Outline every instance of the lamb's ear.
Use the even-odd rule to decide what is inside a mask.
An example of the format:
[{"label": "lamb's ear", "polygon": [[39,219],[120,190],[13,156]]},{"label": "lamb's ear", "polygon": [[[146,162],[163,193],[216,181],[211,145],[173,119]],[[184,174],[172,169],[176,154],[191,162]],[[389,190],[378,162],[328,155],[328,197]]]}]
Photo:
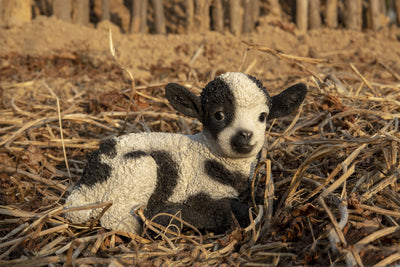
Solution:
[{"label": "lamb's ear", "polygon": [[168,83],[165,88],[165,93],[168,100],[173,107],[178,111],[186,115],[194,118],[201,119],[201,107],[200,98],[188,90],[184,87],[178,84],[172,83]]},{"label": "lamb's ear", "polygon": [[272,98],[272,104],[270,112],[267,119],[272,119],[281,117],[285,116],[289,114],[299,107],[305,98],[307,91],[307,87],[304,83],[299,83],[288,88],[284,91],[277,95]]}]

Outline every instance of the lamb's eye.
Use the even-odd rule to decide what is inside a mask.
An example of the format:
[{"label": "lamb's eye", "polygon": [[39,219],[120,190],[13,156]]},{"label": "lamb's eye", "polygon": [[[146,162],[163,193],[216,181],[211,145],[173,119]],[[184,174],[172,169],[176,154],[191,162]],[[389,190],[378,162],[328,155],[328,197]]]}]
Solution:
[{"label": "lamb's eye", "polygon": [[267,114],[264,112],[262,112],[259,116],[259,121],[261,122],[265,122],[266,120]]},{"label": "lamb's eye", "polygon": [[218,112],[214,113],[214,117],[216,121],[223,121],[225,118],[225,114],[221,111],[216,111]]}]

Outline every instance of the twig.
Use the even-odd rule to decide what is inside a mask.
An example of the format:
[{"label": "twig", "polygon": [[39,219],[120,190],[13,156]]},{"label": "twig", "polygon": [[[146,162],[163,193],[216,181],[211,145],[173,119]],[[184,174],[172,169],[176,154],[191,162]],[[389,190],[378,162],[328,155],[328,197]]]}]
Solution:
[{"label": "twig", "polygon": [[367,85],[369,89],[373,90],[373,87],[371,85],[365,78],[357,69],[352,63],[349,63],[350,68],[354,71],[356,75],[360,77],[363,82]]},{"label": "twig", "polygon": [[64,162],[65,162],[69,178],[72,184],[72,182],[71,174],[70,170],[66,152],[64,141],[62,123],[61,114],[61,110],[58,96],[54,93],[52,89],[44,82],[43,83],[44,85],[56,100],[57,106],[58,117],[60,130],[60,134],[63,152],[64,158]]}]

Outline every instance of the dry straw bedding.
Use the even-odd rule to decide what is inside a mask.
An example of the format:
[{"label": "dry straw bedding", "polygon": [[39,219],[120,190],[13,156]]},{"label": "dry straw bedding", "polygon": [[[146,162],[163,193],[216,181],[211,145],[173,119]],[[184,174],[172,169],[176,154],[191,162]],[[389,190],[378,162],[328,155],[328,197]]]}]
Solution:
[{"label": "dry straw bedding", "polygon": [[[399,263],[400,257],[400,202],[398,181],[400,177],[399,159],[400,77],[393,69],[383,63],[337,63],[319,59],[297,57],[248,43],[248,50],[258,50],[291,64],[296,72],[275,81],[266,81],[266,85],[284,87],[290,83],[305,82],[309,87],[309,95],[298,113],[283,119],[272,122],[267,134],[266,159],[260,163],[253,185],[253,223],[246,229],[236,228],[226,235],[203,234],[187,224],[188,231],[177,235],[145,218],[146,229],[142,235],[105,230],[100,227],[97,218],[86,225],[73,225],[61,216],[66,210],[63,206],[70,184],[78,180],[85,162],[85,154],[94,150],[104,138],[129,132],[160,131],[191,133],[200,130],[200,123],[176,114],[164,100],[162,90],[164,84],[156,82],[130,89],[103,93],[93,101],[88,92],[75,95],[69,98],[61,97],[42,79],[2,86],[4,93],[21,88],[41,91],[36,97],[12,97],[0,109],[0,176],[1,180],[0,232],[0,265],[60,266],[89,265],[108,265],[117,266],[137,264],[160,265],[207,265],[280,266],[312,264],[325,265],[383,265]],[[113,203],[102,203],[81,208],[88,209],[103,207],[104,211]],[[204,84],[196,82],[188,84],[197,93]],[[246,70],[243,63],[238,71]],[[241,62],[246,62],[246,51]]]}]

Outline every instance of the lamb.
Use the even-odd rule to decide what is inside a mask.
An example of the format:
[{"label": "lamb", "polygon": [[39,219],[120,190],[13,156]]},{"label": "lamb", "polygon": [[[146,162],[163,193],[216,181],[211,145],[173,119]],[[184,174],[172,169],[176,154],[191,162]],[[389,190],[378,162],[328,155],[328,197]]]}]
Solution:
[{"label": "lamb", "polygon": [[[168,84],[165,89],[167,99],[176,110],[188,116],[198,119],[203,125],[203,131],[194,135],[187,135],[168,133],[134,133],[110,139],[104,143],[93,153],[84,169],[82,177],[66,200],[66,207],[76,207],[113,200],[112,205],[99,220],[103,228],[139,233],[142,227],[142,222],[134,212],[139,208],[144,208],[144,213],[148,219],[161,212],[180,215],[182,219],[200,229],[220,233],[228,231],[234,221],[232,213],[243,228],[249,223],[248,205],[239,201],[239,196],[246,193],[263,145],[268,120],[284,116],[294,111],[304,101],[307,91],[305,84],[297,84],[271,98],[262,83],[252,76],[236,72],[230,72],[219,76],[205,86],[200,96],[196,96],[184,87],[174,83]],[[74,223],[84,223],[100,214],[100,209],[65,212],[65,217]],[[170,216],[157,216],[156,222],[166,226],[170,221]]]}]

